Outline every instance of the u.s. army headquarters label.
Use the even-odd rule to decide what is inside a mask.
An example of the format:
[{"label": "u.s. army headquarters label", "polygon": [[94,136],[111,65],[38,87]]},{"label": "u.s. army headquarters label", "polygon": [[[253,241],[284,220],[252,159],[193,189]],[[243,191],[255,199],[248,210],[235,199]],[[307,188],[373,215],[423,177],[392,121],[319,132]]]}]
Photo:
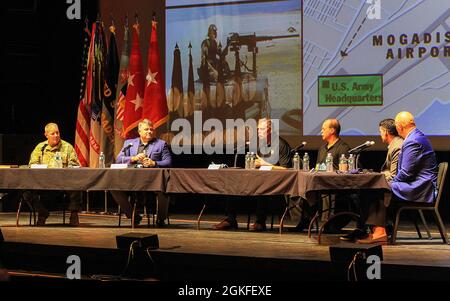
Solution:
[{"label": "u.s. army headquarters label", "polygon": [[379,106],[383,105],[383,78],[381,74],[374,74],[372,75],[349,75],[319,76],[318,79],[318,106]]}]

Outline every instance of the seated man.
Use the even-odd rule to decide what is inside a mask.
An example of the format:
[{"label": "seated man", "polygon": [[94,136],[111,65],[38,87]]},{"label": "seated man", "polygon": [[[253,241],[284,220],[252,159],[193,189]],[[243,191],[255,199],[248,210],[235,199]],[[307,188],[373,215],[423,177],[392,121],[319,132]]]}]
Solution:
[{"label": "seated man", "polygon": [[[385,206],[382,195],[363,191],[360,195],[360,199],[361,217],[357,228],[351,232],[341,237],[340,239],[346,241],[353,241],[358,239],[362,239],[368,236],[366,229],[369,225],[371,228],[379,226],[384,226],[385,222],[385,217],[383,213],[381,216],[377,215],[380,206]],[[403,143],[403,139],[398,134],[396,128],[394,119],[384,119],[379,124],[379,130],[382,142],[388,145],[388,150],[385,161],[381,169],[381,173],[385,175],[387,181],[390,183],[397,174],[397,166],[399,153]]]},{"label": "seated man", "polygon": [[[322,140],[326,142],[319,148],[317,157],[316,166],[325,163],[326,158],[328,153],[331,153],[333,160],[333,166],[335,170],[339,170],[339,159],[343,153],[348,158],[349,145],[340,138],[340,133],[341,127],[339,121],[336,119],[328,119],[323,122],[321,130]],[[288,230],[295,232],[301,232],[309,225],[312,213],[306,201],[292,198],[290,206],[291,208],[290,213],[292,220],[300,220],[297,226]],[[324,198],[323,205],[323,209],[327,209],[330,202],[335,200],[337,198],[346,197],[342,194],[337,195],[331,195],[332,200],[329,200],[326,195],[327,202]],[[341,206],[344,202],[337,201],[335,206]],[[342,228],[340,224],[333,228]],[[299,202],[302,204],[296,206],[294,205]],[[333,232],[337,229],[334,229],[329,232]],[[334,224],[328,224],[331,226]]]},{"label": "seated man", "polygon": [[[56,152],[61,153],[63,167],[74,166],[79,166],[80,164],[75,151],[72,145],[61,139],[58,125],[54,123],[48,123],[45,127],[45,132],[44,134],[47,140],[42,142],[37,145],[31,154],[29,162],[29,165],[36,164],[46,164],[50,166],[54,165]],[[47,218],[48,218],[49,214],[48,210],[44,207],[38,195],[42,192],[32,191],[24,191],[23,196],[24,200],[32,202],[38,213],[38,217],[37,226],[44,226]],[[81,208],[82,196],[81,191],[71,191],[66,193],[68,194],[70,199],[69,210],[71,211],[70,222],[70,226],[78,226],[79,222],[78,213]]]},{"label": "seated man", "polygon": [[[391,183],[392,195],[392,199],[389,206],[392,213],[395,213],[396,205],[401,202],[425,202],[429,203],[435,201],[437,180],[437,168],[436,157],[428,138],[417,128],[412,114],[404,111],[397,114],[395,118],[395,123],[398,133],[404,140],[398,158],[398,171]],[[368,243],[387,242],[387,234],[384,225],[376,225],[372,233],[365,239],[358,240],[358,243]],[[386,216],[386,206],[378,206],[377,211],[371,211],[371,215]],[[386,218],[382,219],[385,223]]]},{"label": "seated man", "polygon": [[[138,123],[138,132],[140,137],[126,140],[123,147],[116,160],[117,163],[140,164],[145,168],[171,167],[172,162],[171,155],[167,143],[160,139],[156,138],[156,133],[151,121],[145,119]],[[164,221],[167,217],[169,202],[167,196],[159,192],[157,194],[157,226],[164,226]],[[128,200],[127,194],[125,192],[113,191],[111,193],[117,203],[121,206],[121,210],[125,213],[128,218],[132,218],[132,208]],[[138,215],[135,219],[135,224],[139,224],[142,218]],[[155,194],[147,194],[146,196],[155,198]],[[139,194],[139,198],[145,198],[143,194]]]},{"label": "seated man", "polygon": [[[279,137],[279,149],[278,147],[279,155],[277,164],[273,164],[266,162],[265,157],[259,154],[255,162],[255,167],[258,168],[262,166],[281,166],[286,168],[291,166],[290,147],[288,143],[283,138]],[[250,227],[250,231],[264,231],[266,228],[267,208],[270,197],[258,197],[256,214],[257,216],[256,222]],[[236,216],[235,202],[227,201],[227,218],[218,224],[214,225],[213,228],[217,230],[233,229],[237,229],[238,227]],[[270,144],[263,142],[270,136],[272,125],[270,119],[263,118],[258,120],[258,138],[260,142],[258,145]]]}]

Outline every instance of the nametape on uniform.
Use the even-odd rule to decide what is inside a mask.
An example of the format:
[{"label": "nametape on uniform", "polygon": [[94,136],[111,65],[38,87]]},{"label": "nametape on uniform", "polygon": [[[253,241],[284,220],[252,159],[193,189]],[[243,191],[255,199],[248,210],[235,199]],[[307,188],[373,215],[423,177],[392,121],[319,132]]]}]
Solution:
[{"label": "nametape on uniform", "polygon": [[124,169],[128,168],[128,164],[126,163],[122,163],[118,164],[111,164],[110,168],[113,169]]},{"label": "nametape on uniform", "polygon": [[48,168],[48,165],[46,164],[31,164],[30,168],[35,169],[39,169]]}]

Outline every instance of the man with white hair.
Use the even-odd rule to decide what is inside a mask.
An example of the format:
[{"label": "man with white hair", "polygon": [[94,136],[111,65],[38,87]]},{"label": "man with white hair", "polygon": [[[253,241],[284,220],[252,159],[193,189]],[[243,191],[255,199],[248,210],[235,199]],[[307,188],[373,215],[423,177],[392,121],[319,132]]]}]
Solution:
[{"label": "man with white hair", "polygon": [[[66,167],[79,166],[80,164],[73,146],[69,143],[61,139],[58,125],[55,123],[48,123],[43,130],[45,130],[44,134],[47,139],[36,146],[30,156],[29,165],[38,164],[45,164],[49,166],[55,165],[55,158],[57,153],[61,154],[62,167]],[[32,203],[38,214],[37,226],[44,226],[49,215],[48,211],[41,200],[40,195],[51,195],[52,198],[59,197],[58,192],[45,193],[44,191],[32,191],[28,190],[23,192],[23,199]],[[80,211],[82,202],[82,195],[81,191],[67,191],[65,192],[69,197],[70,201],[68,209],[71,211],[70,220],[70,226],[79,226],[79,221],[78,212]]]},{"label": "man with white hair", "polygon": [[[145,168],[170,167],[172,163],[171,154],[167,144],[164,140],[156,138],[156,132],[151,121],[147,119],[145,119],[138,123],[138,132],[140,137],[126,140],[123,147],[118,156],[116,162],[121,163],[136,164]],[[164,226],[164,221],[167,217],[169,201],[167,197],[162,193],[157,193],[157,226],[160,227]],[[111,193],[116,201],[121,207],[121,210],[125,213],[128,218],[132,218],[132,208],[128,200],[127,194],[125,192],[117,191],[112,191]],[[137,215],[135,219],[135,225],[138,225],[141,220],[141,216]],[[156,194],[148,194],[147,196],[154,198]],[[144,196],[143,194],[137,194],[140,198]]]}]

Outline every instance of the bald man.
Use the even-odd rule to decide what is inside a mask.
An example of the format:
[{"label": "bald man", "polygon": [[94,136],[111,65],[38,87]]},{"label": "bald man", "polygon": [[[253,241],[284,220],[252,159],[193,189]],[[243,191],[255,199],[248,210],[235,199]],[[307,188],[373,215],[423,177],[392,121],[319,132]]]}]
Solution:
[{"label": "bald man", "polygon": [[437,170],[436,157],[429,140],[421,131],[416,128],[414,117],[411,113],[403,111],[397,114],[395,121],[396,128],[399,134],[404,140],[398,161],[398,172],[392,182],[392,191],[397,198],[404,201],[418,201],[430,203],[434,201],[437,182]]},{"label": "bald man", "polygon": [[318,151],[317,164],[325,163],[325,160],[328,153],[331,153],[333,157],[333,161],[334,169],[337,170],[339,169],[339,159],[343,153],[348,158],[348,152],[350,148],[340,137],[340,133],[341,127],[339,121],[336,119],[328,119],[323,122],[321,132],[322,140],[326,142],[320,147]]}]

